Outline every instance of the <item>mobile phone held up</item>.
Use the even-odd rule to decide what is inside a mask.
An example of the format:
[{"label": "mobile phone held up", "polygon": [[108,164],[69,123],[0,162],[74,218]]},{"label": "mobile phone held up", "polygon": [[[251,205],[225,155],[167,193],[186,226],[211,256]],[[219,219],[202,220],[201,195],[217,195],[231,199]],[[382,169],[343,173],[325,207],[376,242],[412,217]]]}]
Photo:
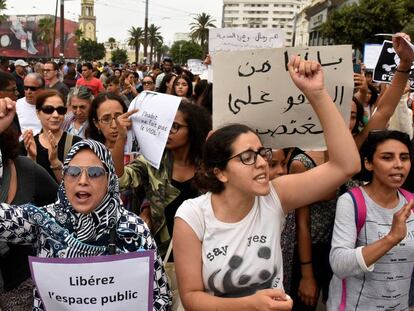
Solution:
[{"label": "mobile phone held up", "polygon": [[361,65],[359,64],[354,63],[353,66],[353,72],[356,73],[361,74]]}]

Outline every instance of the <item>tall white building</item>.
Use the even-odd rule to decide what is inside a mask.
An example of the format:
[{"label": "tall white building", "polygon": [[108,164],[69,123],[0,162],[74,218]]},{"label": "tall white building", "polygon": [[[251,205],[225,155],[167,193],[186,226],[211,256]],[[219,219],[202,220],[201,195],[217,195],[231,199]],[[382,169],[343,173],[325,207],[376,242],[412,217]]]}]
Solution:
[{"label": "tall white building", "polygon": [[285,46],[292,46],[294,34],[295,25],[297,17],[297,13],[302,10],[303,6],[309,2],[308,0],[224,0],[222,27],[238,27],[261,28],[279,28],[285,30]]}]

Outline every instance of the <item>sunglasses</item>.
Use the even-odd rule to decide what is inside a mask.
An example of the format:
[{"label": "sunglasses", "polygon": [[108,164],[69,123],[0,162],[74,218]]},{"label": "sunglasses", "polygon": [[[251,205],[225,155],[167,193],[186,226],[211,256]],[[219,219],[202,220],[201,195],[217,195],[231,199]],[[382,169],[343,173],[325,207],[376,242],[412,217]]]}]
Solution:
[{"label": "sunglasses", "polygon": [[74,178],[79,178],[84,170],[87,174],[88,178],[92,179],[96,179],[103,176],[107,173],[105,169],[103,167],[95,166],[86,167],[74,166],[67,166],[64,170],[64,175],[67,176]]},{"label": "sunglasses", "polygon": [[67,111],[67,107],[61,106],[57,107],[46,105],[40,108],[41,111],[46,114],[53,114],[55,110],[60,115],[65,115]]},{"label": "sunglasses", "polygon": [[33,91],[33,92],[43,87],[28,86],[24,86],[24,88],[26,91],[29,90]]},{"label": "sunglasses", "polygon": [[151,85],[155,84],[151,81],[145,81],[141,83],[144,85]]}]

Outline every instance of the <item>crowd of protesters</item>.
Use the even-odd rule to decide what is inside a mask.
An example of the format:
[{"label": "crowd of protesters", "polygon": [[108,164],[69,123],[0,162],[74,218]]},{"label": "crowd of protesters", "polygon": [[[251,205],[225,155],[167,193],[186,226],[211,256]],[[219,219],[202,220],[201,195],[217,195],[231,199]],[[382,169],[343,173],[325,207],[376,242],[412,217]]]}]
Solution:
[{"label": "crowd of protesters", "polygon": [[[73,63],[39,62],[30,64],[21,59],[9,64],[3,59],[0,74],[0,123],[1,179],[0,232],[1,310],[45,310],[39,294],[30,277],[28,256],[67,257],[95,256],[136,251],[143,248],[155,250],[153,310],[170,310],[172,299],[162,260],[173,237],[173,256],[167,259],[175,262],[181,300],[184,310],[315,310],[320,302],[330,310],[407,310],[414,302],[414,289],[411,285],[414,256],[413,216],[414,180],[411,167],[413,144],[413,93],[408,86],[409,74],[414,61],[414,52],[403,38],[410,40],[406,34],[393,38],[393,47],[400,60],[390,85],[374,83],[369,72],[354,73],[355,87],[351,105],[350,120],[344,121],[326,90],[322,66],[314,61],[293,56],[288,65],[289,74],[296,87],[307,97],[323,128],[327,151],[304,151],[297,148],[274,150],[263,145],[256,132],[244,124],[231,124],[212,131],[213,85],[206,77],[194,75],[184,66],[174,65],[172,58],[164,58],[162,64],[111,64],[98,62]],[[181,97],[158,170],[139,151],[139,141],[134,142],[133,155],[124,154],[128,131],[132,124],[130,116],[138,110],[127,111],[130,103],[145,90]],[[115,243],[115,250],[106,247]]]}]

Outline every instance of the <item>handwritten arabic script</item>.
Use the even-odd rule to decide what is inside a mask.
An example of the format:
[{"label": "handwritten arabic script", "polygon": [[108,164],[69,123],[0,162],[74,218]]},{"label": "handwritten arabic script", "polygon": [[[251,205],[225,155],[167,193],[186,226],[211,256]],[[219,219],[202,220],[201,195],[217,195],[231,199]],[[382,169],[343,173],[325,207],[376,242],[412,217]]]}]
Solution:
[{"label": "handwritten arabic script", "polygon": [[286,60],[294,53],[298,53],[309,59],[317,60],[323,67],[326,87],[331,96],[333,101],[341,112],[345,120],[349,121],[350,107],[353,87],[352,72],[352,55],[350,46],[329,46],[325,47],[267,49],[222,53],[214,55],[213,69],[215,73],[215,88],[213,96],[213,124],[215,128],[223,124],[238,122],[250,125],[262,139],[264,145],[276,148],[292,146],[296,146],[307,149],[324,148],[323,130],[308,100],[294,85],[286,69],[287,64]]}]

